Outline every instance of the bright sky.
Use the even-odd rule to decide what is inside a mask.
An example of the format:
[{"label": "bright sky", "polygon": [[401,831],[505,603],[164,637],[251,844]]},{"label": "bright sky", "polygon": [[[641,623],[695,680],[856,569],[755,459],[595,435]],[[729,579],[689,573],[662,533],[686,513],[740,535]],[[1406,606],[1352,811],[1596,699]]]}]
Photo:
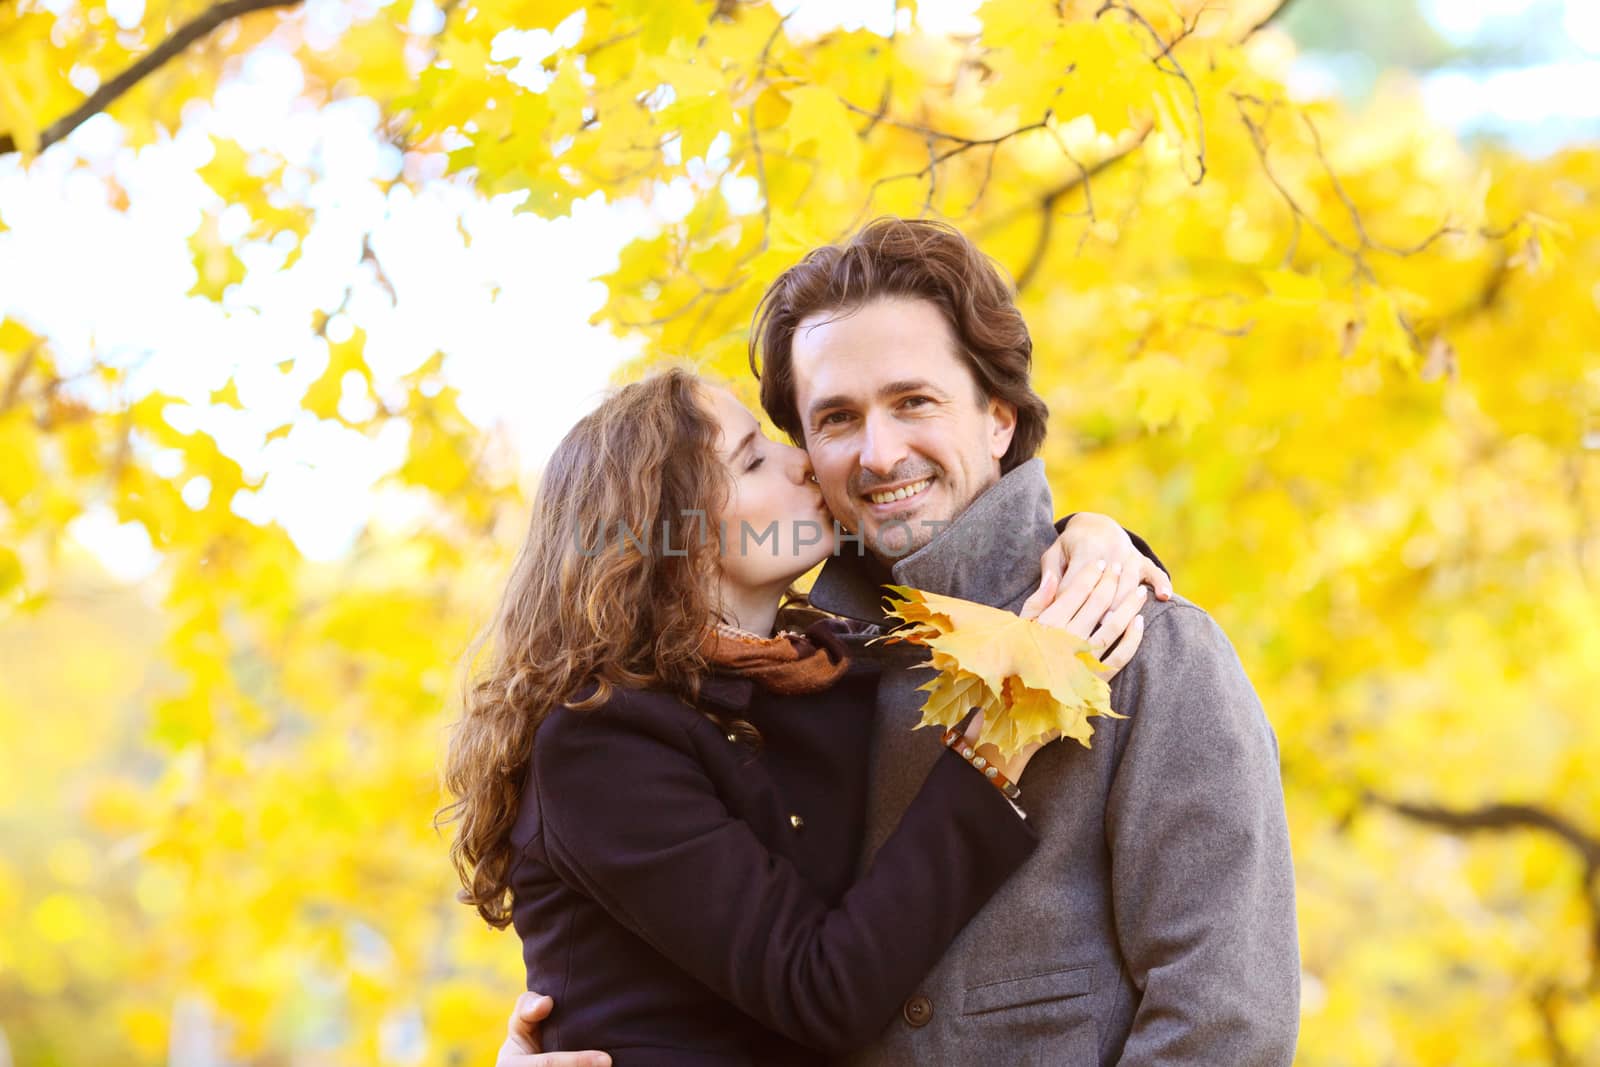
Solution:
[{"label": "bright sky", "polygon": [[[335,558],[371,516],[403,522],[408,505],[402,495],[374,493],[373,482],[404,455],[403,435],[374,440],[303,417],[286,438],[261,446],[266,432],[293,416],[303,387],[322,373],[326,356],[306,330],[314,309],[333,309],[353,285],[348,312],[329,327],[335,339],[357,322],[368,334],[367,356],[378,376],[407,371],[439,349],[470,418],[508,429],[525,464],[535,468],[575,419],[599,398],[611,372],[634,349],[586,321],[605,299],[602,285],[587,280],[610,269],[623,243],[652,224],[642,209],[579,203],[570,218],[548,223],[442,182],[418,196],[399,186],[386,197],[371,182],[401,166],[397,154],[374,137],[377,109],[354,98],[317,111],[299,104],[300,71],[289,55],[263,50],[173,140],[130,153],[112,119],[99,116],[24,173],[13,155],[0,162],[0,213],[10,230],[0,234],[0,311],[47,335],[66,364],[97,356],[140,365],[137,382],[202,403],[233,374],[246,412],[202,416],[226,452],[269,479],[235,505],[247,518],[281,521],[308,556]],[[294,270],[279,271],[287,249],[260,245],[243,253],[250,274],[222,305],[186,296],[195,275],[187,242],[212,195],[193,171],[209,157],[212,132],[281,152],[314,174],[318,222]],[[1442,119],[1462,129],[1486,121],[1527,124],[1600,121],[1600,63],[1591,60],[1479,75],[1444,71],[1424,86],[1425,98]],[[72,533],[128,579],[146,572],[154,561],[141,530],[117,525],[107,511],[79,520]],[[892,5],[846,0],[791,0],[797,33],[842,24],[884,29]],[[1448,34],[1467,36],[1523,11],[1532,0],[1429,0],[1436,23]],[[1564,27],[1569,38],[1592,55],[1600,55],[1600,0],[1566,0]],[[929,28],[970,30],[977,0],[920,0],[919,19]],[[348,273],[366,233],[400,299],[394,307],[368,268]],[[103,176],[110,174],[127,193],[126,212],[108,205]],[[308,15],[338,16],[337,3],[314,0]],[[207,487],[191,483],[185,493],[202,500]],[[657,214],[684,209],[668,196]],[[426,20],[434,9],[419,1],[417,18]],[[224,229],[247,221],[225,214]]]},{"label": "bright sky", "polygon": [[[419,197],[398,185],[386,198],[371,181],[399,166],[395,153],[373,137],[377,108],[355,98],[318,111],[296,105],[299,67],[283,53],[254,56],[238,80],[218,93],[215,109],[186,126],[176,139],[132,153],[120,149],[120,128],[104,117],[85,125],[69,146],[91,165],[82,171],[69,153],[49,152],[25,176],[13,161],[0,162],[0,213],[11,230],[0,235],[0,311],[49,336],[67,366],[91,355],[140,367],[134,381],[202,403],[234,374],[244,413],[215,412],[206,422],[224,450],[253,471],[271,471],[262,492],[247,495],[237,508],[250,518],[277,518],[309,555],[337,556],[368,516],[396,503],[372,493],[372,483],[403,456],[403,434],[368,441],[356,433],[303,418],[286,438],[261,446],[267,431],[293,417],[302,391],[325,367],[325,353],[307,330],[314,308],[333,310],[353,283],[347,315],[329,324],[335,340],[357,323],[368,332],[367,356],[376,374],[403,373],[441,348],[468,415],[486,425],[501,421],[534,465],[594,398],[631,348],[586,321],[605,299],[604,286],[587,280],[612,268],[620,245],[649,223],[636,211],[580,202],[570,218],[548,223],[442,182]],[[187,240],[211,195],[193,172],[210,154],[209,132],[225,132],[247,146],[268,143],[315,170],[318,221],[294,270],[279,271],[286,249],[257,245],[242,255],[250,274],[221,306],[186,294],[196,279]],[[73,532],[132,577],[147,566],[136,527],[118,529],[106,513],[83,520]],[[394,307],[369,270],[348,274],[368,231],[376,254],[400,298]],[[101,174],[112,173],[129,197],[125,213],[108,205]]]}]

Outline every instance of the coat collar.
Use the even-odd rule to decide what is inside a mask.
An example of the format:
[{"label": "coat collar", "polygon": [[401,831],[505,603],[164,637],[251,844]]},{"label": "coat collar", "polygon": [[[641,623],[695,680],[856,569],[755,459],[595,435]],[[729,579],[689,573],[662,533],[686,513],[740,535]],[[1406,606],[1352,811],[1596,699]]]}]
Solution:
[{"label": "coat collar", "polygon": [[888,581],[1001,608],[1024,598],[1039,580],[1039,559],[1056,538],[1052,499],[1042,459],[1035,457],[1012,469],[984,492],[922,548],[887,567],[872,557],[853,552],[836,554],[825,563],[808,596],[813,605],[838,615],[885,624],[881,586]]},{"label": "coat collar", "polygon": [[[815,650],[813,655],[823,657],[836,665],[844,663],[844,670],[825,687],[808,693],[789,691],[788,696],[816,695],[837,684],[847,674],[876,673],[880,666],[871,658],[852,655],[849,645],[841,635],[851,628],[835,618],[821,616],[799,631]],[[731,666],[713,662],[709,672],[702,677],[700,691],[701,702],[714,705],[727,712],[742,716],[749,710],[758,690],[774,691],[770,685],[755,675],[734,670]]]},{"label": "coat collar", "polygon": [[741,715],[748,711],[754,694],[755,684],[751,679],[727,673],[714,672],[702,677],[700,688],[701,702],[712,704],[726,711]]}]

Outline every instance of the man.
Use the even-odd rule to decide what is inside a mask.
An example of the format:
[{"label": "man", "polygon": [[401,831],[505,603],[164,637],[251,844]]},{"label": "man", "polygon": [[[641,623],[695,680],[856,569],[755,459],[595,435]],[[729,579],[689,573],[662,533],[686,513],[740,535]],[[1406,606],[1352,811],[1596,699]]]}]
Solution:
[{"label": "man", "polygon": [[[1127,719],[1098,721],[1091,749],[1060,742],[1038,754],[1024,782],[1023,805],[1043,838],[1036,853],[965,929],[877,1041],[852,1059],[859,1064],[1209,1065],[1275,1067],[1292,1062],[1298,1024],[1299,966],[1291,863],[1274,734],[1230,644],[1204,610],[1177,596],[1144,605],[1141,653],[1111,682],[1111,705]],[[844,245],[817,249],[779,278],[762,298],[751,362],[761,355],[762,404],[776,425],[806,447],[830,510],[869,549],[865,556],[845,550],[826,562],[810,595],[815,605],[841,615],[882,623],[881,584],[892,582],[1028,613],[1042,554],[1056,538],[1052,501],[1037,452],[1045,433],[1046,406],[1030,385],[1031,341],[1008,286],[994,265],[953,228],[932,221],[883,219]],[[860,648],[886,664],[880,690],[863,864],[888,835],[941,749],[936,732],[912,729],[920,717],[923,650],[903,643]],[[529,995],[514,1017],[499,1067],[594,1062],[563,1055],[520,1057],[547,1002]]]}]

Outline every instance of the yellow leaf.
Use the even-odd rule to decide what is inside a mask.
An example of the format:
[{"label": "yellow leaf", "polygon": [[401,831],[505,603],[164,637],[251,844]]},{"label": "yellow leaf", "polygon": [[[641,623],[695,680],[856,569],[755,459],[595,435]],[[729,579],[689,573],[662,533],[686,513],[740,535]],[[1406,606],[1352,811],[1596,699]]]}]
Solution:
[{"label": "yellow leaf", "polygon": [[821,86],[807,85],[784,94],[792,106],[786,123],[789,147],[795,151],[807,144],[813,144],[813,157],[826,163],[831,173],[852,176],[859,170],[861,143],[848,111],[834,91]]},{"label": "yellow leaf", "polygon": [[1356,353],[1375,362],[1392,361],[1408,371],[1413,369],[1416,363],[1416,354],[1401,319],[1402,311],[1394,295],[1382,289],[1374,289],[1363,303],[1360,333],[1354,347]]},{"label": "yellow leaf", "polygon": [[345,378],[354,371],[370,391],[371,376],[363,357],[365,338],[364,330],[356,328],[350,337],[341,342],[329,344],[329,361],[322,375],[308,387],[301,405],[321,419],[340,419],[339,406],[344,394]]},{"label": "yellow leaf", "polygon": [[1204,376],[1189,363],[1165,353],[1153,353],[1132,361],[1123,371],[1121,386],[1133,394],[1135,409],[1148,430],[1155,431],[1173,425],[1185,435],[1210,418],[1213,411],[1204,386]]},{"label": "yellow leaf", "polygon": [[10,549],[0,545],[0,597],[6,594],[21,584],[23,577],[23,571],[20,558]]},{"label": "yellow leaf", "polygon": [[1319,278],[1288,270],[1262,271],[1259,276],[1271,296],[1279,302],[1293,305],[1318,304],[1327,298],[1327,290]]},{"label": "yellow leaf", "polygon": [[190,292],[219,301],[228,287],[242,281],[245,275],[245,266],[236,254],[234,247],[222,240],[217,217],[208,213],[188,242],[193,254],[197,280]]},{"label": "yellow leaf", "polygon": [[0,464],[0,500],[14,507],[38,485],[42,474],[38,452],[38,439],[36,431],[21,411],[17,410],[0,417],[0,454],[5,456],[5,462]]},{"label": "yellow leaf", "polygon": [[929,693],[919,726],[956,726],[975,706],[985,713],[979,743],[992,743],[1008,757],[1030,744],[1058,733],[1089,747],[1093,730],[1087,719],[1096,716],[1120,717],[1109,706],[1109,685],[1095,672],[1099,666],[1085,641],[1061,628],[1049,626],[985,605],[896,585],[886,586],[896,597],[886,613],[911,625],[877,640],[918,644],[931,649],[930,661],[922,666],[938,671],[937,677],[919,688]]},{"label": "yellow leaf", "polygon": [[7,73],[5,65],[0,64],[0,126],[12,135],[15,143],[25,157],[31,156],[37,151],[40,130],[31,116],[26,101],[16,83]]},{"label": "yellow leaf", "polygon": [[260,183],[248,174],[249,157],[236,141],[213,136],[211,138],[213,149],[212,159],[195,172],[214,191],[226,201],[232,203],[245,198]]},{"label": "yellow leaf", "polygon": [[239,398],[235,379],[231,378],[220,388],[211,393],[211,404],[230,406],[234,408],[240,408],[244,406]]}]

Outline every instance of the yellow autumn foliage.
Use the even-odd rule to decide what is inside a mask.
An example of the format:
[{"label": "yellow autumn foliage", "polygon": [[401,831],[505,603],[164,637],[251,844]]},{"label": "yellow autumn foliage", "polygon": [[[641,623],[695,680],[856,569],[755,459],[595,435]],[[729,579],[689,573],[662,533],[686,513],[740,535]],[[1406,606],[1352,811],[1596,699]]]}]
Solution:
[{"label": "yellow autumn foliage", "polygon": [[[1034,341],[1035,383],[1052,410],[1044,455],[1059,509],[1109,511],[1149,538],[1186,595],[1229,634],[1277,731],[1297,870],[1305,993],[1299,1062],[1310,1067],[1600,1065],[1600,146],[1578,145],[1542,158],[1462,144],[1397,77],[1360,108],[1291,94],[1292,43],[1271,24],[1272,0],[987,0],[961,36],[928,32],[901,2],[892,34],[861,28],[805,35],[768,2],[472,0],[433,6],[268,4],[209,28],[103,106],[134,152],[166,144],[254,56],[290,57],[301,76],[298,107],[371,101],[402,164],[378,192],[412,195],[434,182],[520,197],[519,210],[561,219],[585,197],[642,204],[652,220],[604,278],[598,322],[639,340],[642,363],[687,356],[752,395],[744,347],[754,301],[779,270],[879,213],[954,220],[1017,280]],[[327,427],[331,441],[397,439],[401,456],[381,486],[424,517],[403,523],[374,518],[346,558],[308,559],[280,525],[245,518],[263,476],[248,436],[145,388],[125,355],[91,346],[89,365],[20,308],[0,322],[0,1030],[16,1064],[173,1063],[177,1043],[247,1064],[490,1063],[522,972],[515,939],[488,931],[453,899],[444,840],[430,825],[461,651],[491,606],[525,526],[530,474],[464,412],[440,352],[410,368],[374,367],[360,304],[337,294],[304,324],[313,353],[294,421]],[[213,9],[149,0],[0,3],[0,151],[7,167],[44,167],[93,86],[105,86]],[[316,172],[273,152],[214,137],[187,232],[198,299],[229,303],[260,269],[294,279],[308,238],[345,230]],[[157,568],[125,588],[97,570],[68,533],[79,521],[113,522],[148,539]],[[72,180],[102,187],[108,203],[127,204],[116,167],[79,166]],[[205,415],[238,413],[246,387],[215,390]],[[263,269],[242,253],[251,241],[293,250]],[[348,275],[376,274],[371,249],[352,246]],[[512,58],[503,31],[516,30],[527,58]]]},{"label": "yellow autumn foliage", "polygon": [[995,745],[1002,755],[1010,757],[1028,747],[1059,735],[1091,748],[1092,716],[1123,717],[1109,707],[1109,685],[1096,672],[1101,666],[1086,641],[1069,632],[978,603],[899,585],[886,585],[886,614],[907,624],[874,641],[903,642],[929,648],[930,659],[924,666],[938,673],[918,689],[928,693],[918,726],[958,727],[975,707],[984,714],[977,743]]}]

